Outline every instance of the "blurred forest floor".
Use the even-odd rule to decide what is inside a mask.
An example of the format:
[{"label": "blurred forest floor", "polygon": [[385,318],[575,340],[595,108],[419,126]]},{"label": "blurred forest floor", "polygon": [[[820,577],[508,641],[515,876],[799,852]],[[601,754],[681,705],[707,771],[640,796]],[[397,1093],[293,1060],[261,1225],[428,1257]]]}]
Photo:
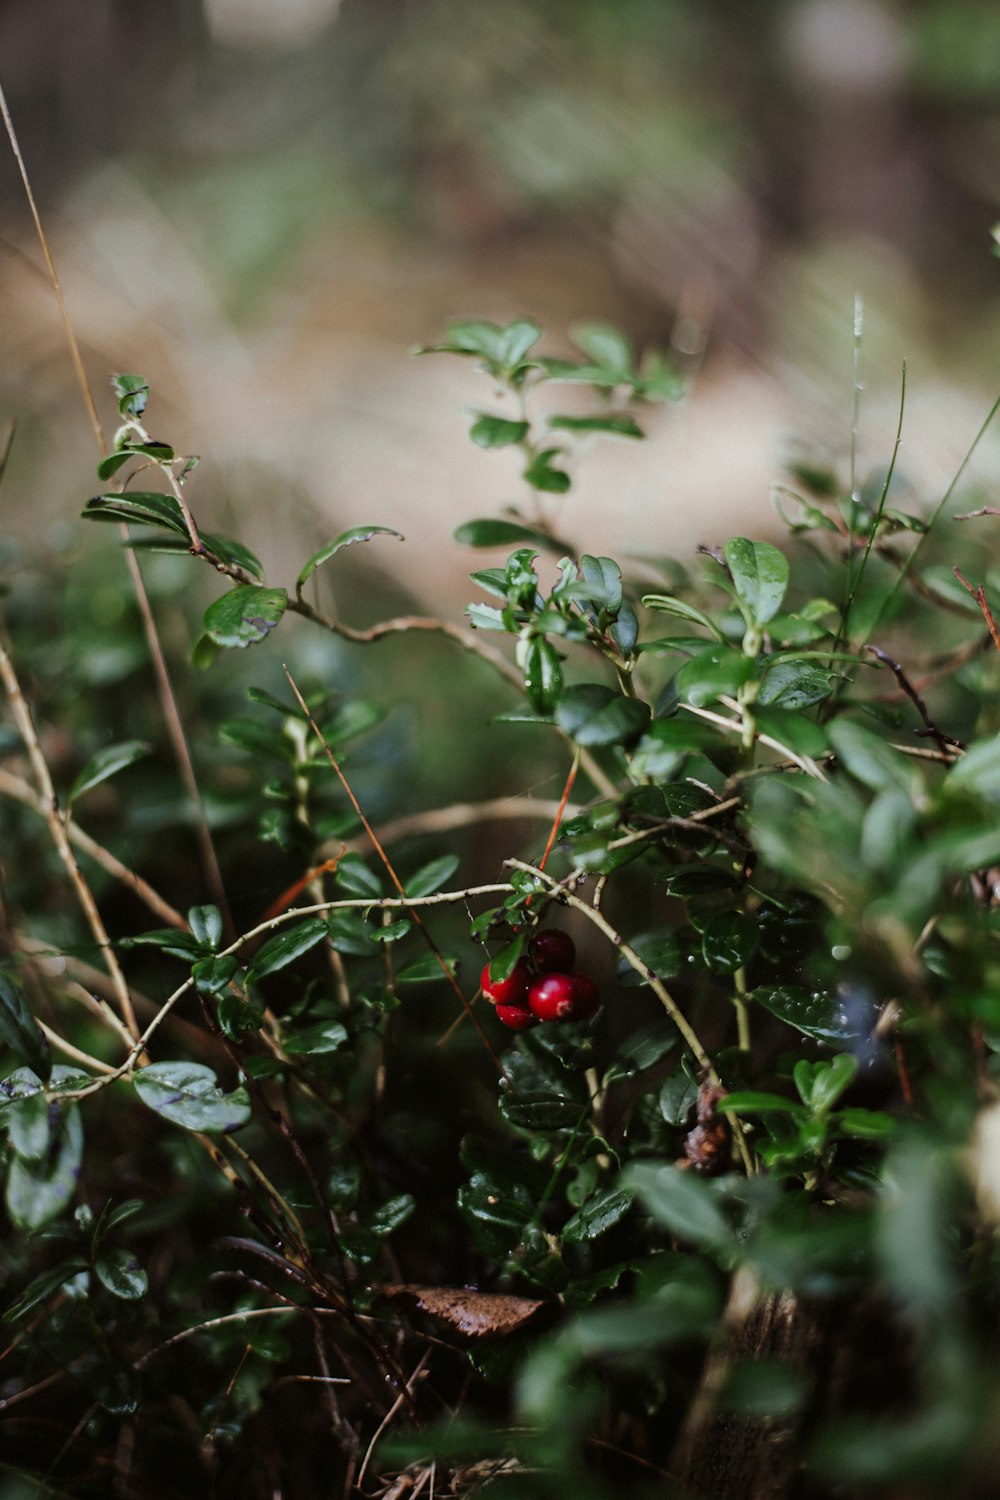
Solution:
[{"label": "blurred forest floor", "polygon": [[[535,316],[559,353],[574,322],[612,320],[644,345],[666,347],[694,378],[684,405],[654,414],[647,443],[596,445],[560,529],[591,550],[652,556],[777,527],[769,496],[790,450],[845,462],[850,440],[854,297],[864,301],[861,474],[883,470],[891,455],[904,357],[909,385],[898,481],[932,504],[949,480],[995,394],[998,307],[989,228],[1000,213],[1000,12],[971,0],[782,0],[702,6],[682,0],[498,0],[489,6],[435,0],[288,0],[277,10],[246,0],[173,0],[139,11],[112,0],[8,0],[0,10],[0,70],[103,417],[112,424],[108,379],[114,369],[141,371],[153,384],[153,434],[203,458],[192,501],[216,531],[239,530],[277,578],[341,528],[370,522],[399,528],[408,543],[379,553],[413,591],[461,607],[468,556],[442,547],[457,522],[522,499],[515,456],[474,452],[463,413],[491,402],[489,384],[460,361],[410,359],[450,318]],[[93,481],[93,450],[10,152],[3,153],[0,281],[2,413],[19,424],[3,492],[7,545],[61,544]],[[1000,471],[1000,440],[976,455],[983,483]]]}]

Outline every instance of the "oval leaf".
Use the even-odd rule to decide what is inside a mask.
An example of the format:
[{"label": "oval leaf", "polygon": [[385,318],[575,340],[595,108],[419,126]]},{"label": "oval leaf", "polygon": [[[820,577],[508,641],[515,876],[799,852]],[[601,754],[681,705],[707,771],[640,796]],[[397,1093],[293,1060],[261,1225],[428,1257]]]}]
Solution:
[{"label": "oval leaf", "polygon": [[81,795],[113,776],[126,767],[152,753],[153,746],[147,742],[134,740],[106,747],[90,758],[73,783],[68,800],[70,805]]},{"label": "oval leaf", "polygon": [[265,588],[254,585],[238,585],[218,600],[205,612],[204,623],[206,635],[219,647],[244,648],[264,639],[277,624],[284,613],[288,602],[285,590],[280,588]]},{"label": "oval leaf", "polygon": [[94,1270],[98,1279],[106,1289],[115,1296],[124,1300],[140,1300],[148,1291],[148,1276],[132,1252],[124,1249],[106,1249],[95,1258]]},{"label": "oval leaf", "polygon": [[133,1080],[136,1092],[144,1104],[160,1115],[183,1128],[206,1133],[231,1132],[245,1124],[252,1114],[246,1091],[240,1088],[228,1095],[223,1093],[212,1070],[204,1065],[185,1062],[165,1062],[150,1065],[136,1073]]},{"label": "oval leaf", "polygon": [[619,1187],[613,1187],[594,1194],[571,1218],[563,1228],[562,1239],[569,1243],[578,1243],[596,1238],[618,1223],[629,1212],[635,1197],[635,1192]]},{"label": "oval leaf", "polygon": [[40,1230],[62,1213],[72,1202],[80,1172],[83,1153],[83,1131],[79,1108],[74,1102],[52,1104],[59,1117],[44,1161],[34,1162],[15,1156],[11,1162],[6,1189],[6,1204],[12,1220],[16,1226],[30,1233]]},{"label": "oval leaf", "polygon": [[581,684],[569,688],[563,695],[556,708],[555,719],[560,728],[582,746],[599,746],[625,743],[641,734],[647,725],[650,715],[649,705],[639,699],[629,698],[600,684]]},{"label": "oval leaf", "polygon": [[767,542],[754,542],[739,536],[727,542],[724,551],[738,596],[754,623],[761,626],[770,621],[780,608],[789,582],[789,563],[777,548]]},{"label": "oval leaf", "polygon": [[428,862],[406,880],[405,885],[407,895],[412,898],[423,897],[433,894],[442,889],[455,873],[461,861],[457,855],[445,855]]},{"label": "oval leaf", "polygon": [[327,937],[329,929],[325,920],[319,917],[313,917],[295,926],[281,931],[262,945],[247,976],[247,983],[255,982],[285,967]]},{"label": "oval leaf", "polygon": [[94,497],[87,502],[81,514],[83,518],[110,522],[149,525],[166,528],[187,538],[188,533],[182,510],[174,497],[160,493],[134,491],[124,494],[105,494]]}]

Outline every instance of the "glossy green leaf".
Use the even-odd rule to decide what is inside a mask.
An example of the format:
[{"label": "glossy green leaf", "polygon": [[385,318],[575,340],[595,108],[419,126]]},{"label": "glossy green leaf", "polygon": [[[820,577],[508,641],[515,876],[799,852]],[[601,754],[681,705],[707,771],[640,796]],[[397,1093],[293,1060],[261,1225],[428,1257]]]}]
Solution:
[{"label": "glossy green leaf", "polygon": [[598,594],[592,601],[592,606],[595,610],[602,611],[609,617],[617,617],[622,607],[623,601],[622,575],[620,567],[612,558],[585,554],[580,558],[580,569],[584,582]]},{"label": "glossy green leaf", "polygon": [[347,1030],[341,1022],[328,1020],[299,1029],[286,1031],[283,1037],[284,1048],[291,1055],[324,1055],[337,1051],[348,1039]]},{"label": "glossy green leaf", "polygon": [[265,639],[278,623],[285,611],[288,601],[285,589],[260,587],[255,585],[239,585],[221,597],[204,614],[204,627],[209,638],[219,646],[230,648],[244,648]]},{"label": "glossy green leaf", "polygon": [[94,497],[87,502],[81,514],[84,519],[121,523],[137,524],[163,527],[185,537],[189,536],[183,513],[177,501],[173,496],[155,492],[130,491],[122,494],[110,493]]},{"label": "glossy green leaf", "polygon": [[525,690],[533,708],[540,714],[550,714],[559,702],[564,682],[560,657],[554,646],[542,635],[532,635],[523,645],[523,650],[519,652],[519,661],[524,674]]},{"label": "glossy green leaf", "polygon": [[853,1022],[831,993],[819,990],[811,991],[799,986],[786,985],[759,987],[752,992],[752,998],[788,1025],[817,1040],[829,1042],[841,1042],[858,1033],[857,1023]]},{"label": "glossy green leaf", "polygon": [[801,713],[788,708],[759,707],[756,703],[752,711],[758,734],[765,734],[798,755],[817,759],[829,752],[829,742],[824,728]]},{"label": "glossy green leaf", "polygon": [[314,916],[278,932],[263,944],[254,957],[252,966],[247,975],[247,983],[254,983],[284,968],[328,937],[328,924],[322,917]]},{"label": "glossy green leaf", "polygon": [[148,1065],[133,1075],[133,1083],[137,1094],[145,1105],[171,1122],[190,1130],[209,1133],[228,1133],[242,1127],[251,1117],[250,1103],[245,1090],[240,1088],[228,1095],[223,1093],[212,1070],[201,1064],[173,1061]]},{"label": "glossy green leaf", "polygon": [[148,946],[156,948],[169,955],[190,962],[196,961],[203,956],[201,944],[191,933],[178,928],[155,929],[122,941],[122,947]]},{"label": "glossy green leaf", "polygon": [[222,938],[223,930],[222,914],[217,906],[208,904],[189,908],[187,918],[193,935],[198,943],[210,951],[215,952]]},{"label": "glossy green leaf", "polygon": [[676,690],[684,701],[696,707],[710,706],[721,696],[736,697],[740,688],[753,676],[754,664],[750,658],[733,648],[719,645],[707,648],[683,665],[674,679]]},{"label": "glossy green leaf", "polygon": [[556,707],[555,717],[558,726],[579,745],[589,747],[624,744],[638,737],[646,727],[650,716],[649,705],[640,699],[628,698],[602,684],[577,684],[564,692]]},{"label": "glossy green leaf", "polygon": [[[256,555],[247,547],[234,539],[202,531],[200,537],[207,553],[213,554],[229,567],[243,569],[259,582],[263,580],[263,567]],[[190,548],[186,533],[183,537],[171,534],[166,536],[130,537],[127,545],[136,551],[160,554],[189,555]]]},{"label": "glossy green leaf", "polygon": [[522,954],[524,948],[525,938],[523,933],[518,935],[505,946],[495,957],[490,960],[489,967],[490,978],[495,983],[500,983],[509,977]]},{"label": "glossy green leaf", "polygon": [[659,1113],[667,1123],[676,1127],[681,1127],[687,1123],[698,1097],[698,1084],[681,1068],[677,1068],[662,1084],[658,1098]]},{"label": "glossy green leaf", "polygon": [[0,970],[0,1043],[11,1051],[17,1059],[33,1071],[43,1083],[48,1081],[52,1068],[52,1060],[48,1041],[35,1020],[27,1000],[20,988],[8,974]]},{"label": "glossy green leaf", "polygon": [[379,525],[353,527],[344,531],[330,543],[320,549],[311,556],[299,573],[296,580],[296,592],[300,594],[304,585],[313,572],[343,548],[353,544],[367,541],[376,535],[391,535],[402,541],[406,539],[401,534],[392,528]]},{"label": "glossy green leaf", "polygon": [[679,714],[676,718],[654,720],[636,746],[632,762],[633,775],[658,779],[672,776],[691,754],[704,753],[720,745],[720,731],[714,725],[688,714]]},{"label": "glossy green leaf", "polygon": [[743,912],[730,910],[720,912],[710,918],[702,929],[702,949],[706,965],[715,972],[723,974],[733,973],[746,963],[753,951],[756,944],[758,928],[756,920]]},{"label": "glossy green leaf", "polygon": [[768,542],[754,542],[742,536],[728,540],[723,551],[738,597],[745,606],[752,621],[759,626],[766,624],[780,609],[789,582],[789,564],[783,554]]},{"label": "glossy green leaf", "polygon": [[632,1206],[635,1196],[634,1191],[616,1186],[595,1193],[586,1202],[566,1223],[562,1232],[562,1239],[567,1243],[579,1243],[595,1239],[606,1232],[623,1219]]},{"label": "glossy green leaf", "polygon": [[493,449],[505,447],[521,442],[529,431],[529,422],[511,420],[481,412],[470,428],[469,436],[475,445],[484,449]]},{"label": "glossy green leaf", "polygon": [[72,1102],[61,1101],[50,1105],[53,1113],[50,1117],[51,1138],[44,1158],[36,1161],[16,1156],[11,1159],[6,1188],[7,1209],[14,1224],[29,1233],[37,1232],[62,1214],[71,1204],[75,1195],[83,1157],[83,1130],[79,1106]]},{"label": "glossy green leaf", "polygon": [[524,1130],[547,1133],[553,1131],[574,1129],[580,1118],[581,1106],[574,1100],[546,1093],[525,1091],[517,1094],[503,1094],[500,1099],[500,1113],[508,1123]]},{"label": "glossy green leaf", "polygon": [[471,1183],[463,1185],[458,1192],[459,1210],[485,1252],[491,1255],[504,1255],[516,1246],[532,1215],[532,1205],[517,1195],[498,1192],[494,1184],[477,1176]]},{"label": "glossy green leaf", "polygon": [[239,961],[233,954],[202,959],[192,966],[192,978],[199,993],[211,996],[221,994],[227,990],[239,970]]},{"label": "glossy green leaf", "polygon": [[291,738],[272,725],[249,719],[236,719],[223,722],[218,731],[220,740],[256,756],[264,756],[292,765],[296,756],[296,747]]},{"label": "glossy green leaf", "polygon": [[375,1234],[381,1237],[385,1237],[391,1234],[410,1218],[416,1209],[416,1201],[410,1193],[404,1193],[395,1196],[380,1205],[369,1221],[368,1228]]},{"label": "glossy green leaf", "polygon": [[787,661],[779,659],[769,664],[762,680],[757,702],[762,706],[768,706],[788,710],[799,710],[825,700],[831,695],[831,674],[813,663],[798,661]]},{"label": "glossy green leaf", "polygon": [[148,1290],[148,1277],[135,1255],[129,1249],[104,1249],[94,1260],[94,1270],[99,1281],[115,1296],[124,1300],[138,1300],[145,1296]]},{"label": "glossy green leaf", "polygon": [[793,1071],[793,1079],[803,1101],[814,1114],[826,1113],[853,1081],[858,1071],[858,1061],[852,1054],[842,1053],[827,1061],[811,1062],[807,1059],[799,1059]]},{"label": "glossy green leaf", "polygon": [[351,851],[342,856],[338,864],[335,878],[338,888],[348,895],[378,899],[384,894],[382,881],[359,854]]}]

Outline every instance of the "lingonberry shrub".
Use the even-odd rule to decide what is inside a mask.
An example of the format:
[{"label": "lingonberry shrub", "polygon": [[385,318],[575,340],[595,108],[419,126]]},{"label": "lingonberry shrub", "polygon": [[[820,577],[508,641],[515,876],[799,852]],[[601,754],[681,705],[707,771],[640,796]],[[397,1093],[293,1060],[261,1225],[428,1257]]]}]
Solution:
[{"label": "lingonberry shrub", "polygon": [[[988,1493],[996,1397],[998,1042],[996,868],[1000,863],[1000,658],[991,591],[995,513],[973,495],[927,503],[893,479],[799,462],[778,495],[789,541],[709,537],[697,559],[644,559],[640,578],[573,538],[572,510],[554,510],[594,435],[639,442],[645,406],[684,395],[667,361],[604,326],[577,329],[573,357],[542,355],[536,324],[454,323],[435,349],[470,360],[486,377],[472,442],[521,455],[525,503],[460,527],[459,542],[491,551],[465,624],[429,615],[350,626],[323,597],[323,570],[387,529],[360,522],[311,553],[294,581],[277,584],[245,541],[216,532],[192,462],[146,428],[147,382],[117,376],[118,429],[83,516],[116,525],[152,581],[152,600],[110,612],[86,560],[79,585],[12,576],[0,665],[7,706],[0,784],[5,809],[0,1111],[5,1157],[4,1316],[9,1333],[0,1397],[11,1465],[61,1494],[229,1495],[266,1483],[292,1496],[471,1490],[488,1479],[512,1494],[745,1494]],[[531,765],[496,751],[512,783],[423,814],[394,802],[401,755],[384,657],[369,678],[364,647],[402,643],[400,682],[435,635],[454,654],[440,703],[457,706],[442,786],[470,754],[466,682],[497,710],[496,744],[532,742]],[[139,670],[160,610],[182,634],[180,571],[204,564],[218,594],[189,626],[193,664],[167,653],[185,711]],[[500,866],[483,867],[474,830],[535,784],[541,756],[562,785],[557,804],[526,803]],[[331,648],[328,671],[299,645],[304,631]],[[584,973],[560,917],[588,940]]]}]

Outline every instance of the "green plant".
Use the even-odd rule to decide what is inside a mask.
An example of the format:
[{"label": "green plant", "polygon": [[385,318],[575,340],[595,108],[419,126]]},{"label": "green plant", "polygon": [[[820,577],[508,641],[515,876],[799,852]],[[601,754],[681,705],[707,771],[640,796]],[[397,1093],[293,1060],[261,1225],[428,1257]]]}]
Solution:
[{"label": "green plant", "polygon": [[[301,1496],[426,1481],[432,1462],[460,1494],[487,1478],[498,1494],[603,1496],[620,1491],[742,1496],[767,1472],[783,1494],[803,1470],[814,1493],[981,1494],[993,1456],[997,1255],[989,1132],[1000,1080],[995,905],[1000,846],[994,582],[962,519],[899,509],[890,473],[868,486],[801,465],[779,497],[790,544],[734,537],[639,589],[618,562],[560,540],[575,459],[594,434],[640,440],[643,404],[682,394],[667,364],[604,327],[578,330],[579,359],[539,356],[536,324],[455,323],[436,350],[476,360],[503,408],[477,411],[470,434],[476,446],[521,448],[526,505],[459,528],[460,542],[514,550],[472,578],[495,602],[469,606],[469,625],[407,615],[359,631],[323,609],[317,592],[326,563],[387,530],[359,524],[312,554],[291,587],[273,584],[247,544],[201,527],[193,461],[148,434],[145,380],[117,377],[120,425],[84,517],[128,524],[130,548],[206,561],[224,586],[193,632],[194,686],[206,722],[250,646],[266,681],[218,731],[227,754],[246,757],[220,868],[227,902],[206,899],[208,875],[178,874],[172,840],[135,839],[128,860],[111,850],[155,808],[145,771],[156,725],[113,746],[76,703],[78,751],[57,767],[14,663],[30,662],[33,699],[46,703],[51,647],[14,590],[0,663],[10,714],[0,788],[11,809],[0,997],[0,1116],[7,1159],[6,1319],[12,1341],[1,1409],[27,1412],[15,1466],[69,1493],[87,1494],[128,1437],[130,1493],[230,1493],[253,1471],[282,1474]],[[529,836],[486,871],[453,830],[497,817],[497,803],[420,813],[385,805],[378,783],[383,712],[340,673],[341,696],[293,666],[294,619],[349,644],[444,635],[508,697],[493,733],[551,736],[565,781],[543,845]],[[267,852],[266,892],[239,893],[257,849]],[[566,383],[583,393],[586,411],[543,408]],[[501,1042],[468,973],[516,1037]],[[576,1019],[535,1026],[535,1019],[569,997]],[[42,819],[57,857],[30,860]],[[461,758],[466,726],[456,718],[446,751]],[[65,1440],[54,1461],[45,1423],[60,1420]],[[108,826],[98,840],[79,821],[93,810]],[[513,660],[482,634],[511,637]]]}]

